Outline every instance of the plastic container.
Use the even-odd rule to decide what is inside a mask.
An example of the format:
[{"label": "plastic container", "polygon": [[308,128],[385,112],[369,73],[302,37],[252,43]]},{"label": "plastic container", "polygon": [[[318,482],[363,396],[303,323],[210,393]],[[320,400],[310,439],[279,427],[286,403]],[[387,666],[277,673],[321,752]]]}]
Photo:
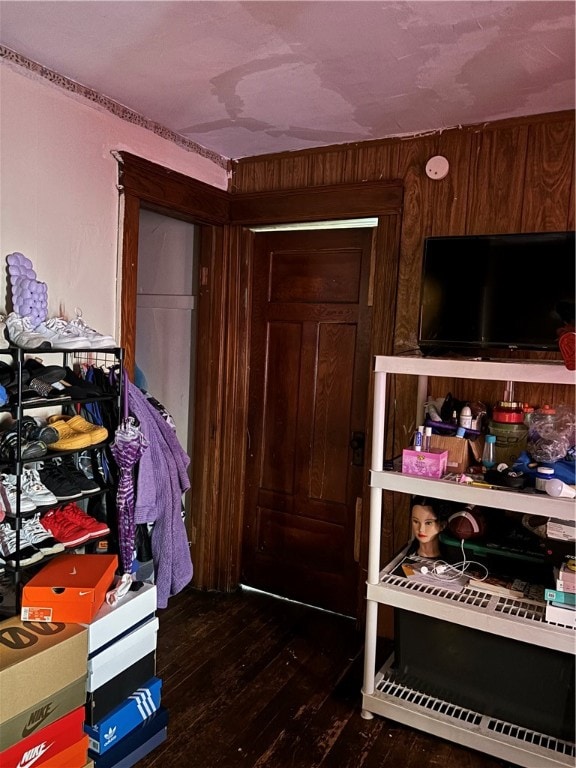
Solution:
[{"label": "plastic container", "polygon": [[526,450],[528,431],[528,427],[522,422],[501,422],[490,420],[488,426],[489,434],[496,436],[495,449],[496,464],[505,463],[510,467],[517,461],[522,452]]},{"label": "plastic container", "polygon": [[546,484],[548,480],[554,479],[555,475],[555,472],[553,468],[543,467],[539,466],[536,471],[535,484],[535,488],[540,491],[546,492]]},{"label": "plastic container", "polygon": [[481,462],[483,467],[486,469],[492,469],[496,464],[496,436],[492,434],[488,434],[485,438]]},{"label": "plastic container", "polygon": [[471,429],[472,425],[472,412],[470,407],[466,405],[461,410],[459,420],[459,426],[465,429]]},{"label": "plastic container", "polygon": [[499,423],[523,423],[525,419],[522,403],[511,401],[500,401],[493,407],[492,420]]}]

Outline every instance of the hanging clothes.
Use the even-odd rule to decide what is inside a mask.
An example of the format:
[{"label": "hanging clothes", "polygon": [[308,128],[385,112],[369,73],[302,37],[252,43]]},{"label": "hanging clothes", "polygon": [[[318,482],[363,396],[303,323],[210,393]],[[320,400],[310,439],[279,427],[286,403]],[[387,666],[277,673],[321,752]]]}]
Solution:
[{"label": "hanging clothes", "polygon": [[134,518],[134,468],[148,447],[148,442],[131,416],[127,416],[122,421],[115,434],[110,450],[119,469],[119,477],[117,486],[116,501],[121,564],[124,574],[130,574],[132,569],[133,556],[136,528]]},{"label": "hanging clothes", "polygon": [[180,444],[174,429],[151,403],[142,391],[126,378],[126,390],[128,397],[128,413],[136,419],[140,430],[148,445],[138,462],[135,491],[134,524],[153,524],[151,535],[151,545],[157,591],[157,604],[159,608],[166,608],[169,598],[182,590],[192,579],[193,569],[187,533],[182,515],[182,495],[191,487],[187,471],[191,460]]}]

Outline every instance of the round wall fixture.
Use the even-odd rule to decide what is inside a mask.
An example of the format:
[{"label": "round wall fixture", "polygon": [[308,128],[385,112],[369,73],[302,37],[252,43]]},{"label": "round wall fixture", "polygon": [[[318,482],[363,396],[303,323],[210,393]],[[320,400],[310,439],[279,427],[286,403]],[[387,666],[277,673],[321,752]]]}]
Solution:
[{"label": "round wall fixture", "polygon": [[430,158],[427,163],[425,168],[426,174],[430,179],[439,180],[444,178],[447,176],[449,169],[449,161],[443,156],[438,155]]}]

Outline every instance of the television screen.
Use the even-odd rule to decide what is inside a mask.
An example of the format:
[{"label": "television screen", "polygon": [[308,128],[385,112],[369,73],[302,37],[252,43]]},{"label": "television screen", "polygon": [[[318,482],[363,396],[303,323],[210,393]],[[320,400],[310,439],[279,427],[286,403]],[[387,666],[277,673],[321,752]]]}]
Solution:
[{"label": "television screen", "polygon": [[424,247],[418,343],[424,354],[441,354],[451,351],[469,352],[496,349],[558,350],[557,330],[567,323],[574,323],[576,281],[574,232],[554,232],[426,238]]}]

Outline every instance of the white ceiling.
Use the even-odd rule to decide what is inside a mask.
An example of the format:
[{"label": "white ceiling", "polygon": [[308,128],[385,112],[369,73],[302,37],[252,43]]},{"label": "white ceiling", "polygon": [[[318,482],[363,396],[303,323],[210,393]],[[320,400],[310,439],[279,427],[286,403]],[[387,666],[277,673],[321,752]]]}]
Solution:
[{"label": "white ceiling", "polygon": [[499,0],[394,2],[331,0],[259,0],[252,2],[228,0],[0,0],[0,44],[101,94],[217,154],[232,159],[269,153],[433,131],[453,126],[575,108],[575,4],[572,0],[516,1]]}]

